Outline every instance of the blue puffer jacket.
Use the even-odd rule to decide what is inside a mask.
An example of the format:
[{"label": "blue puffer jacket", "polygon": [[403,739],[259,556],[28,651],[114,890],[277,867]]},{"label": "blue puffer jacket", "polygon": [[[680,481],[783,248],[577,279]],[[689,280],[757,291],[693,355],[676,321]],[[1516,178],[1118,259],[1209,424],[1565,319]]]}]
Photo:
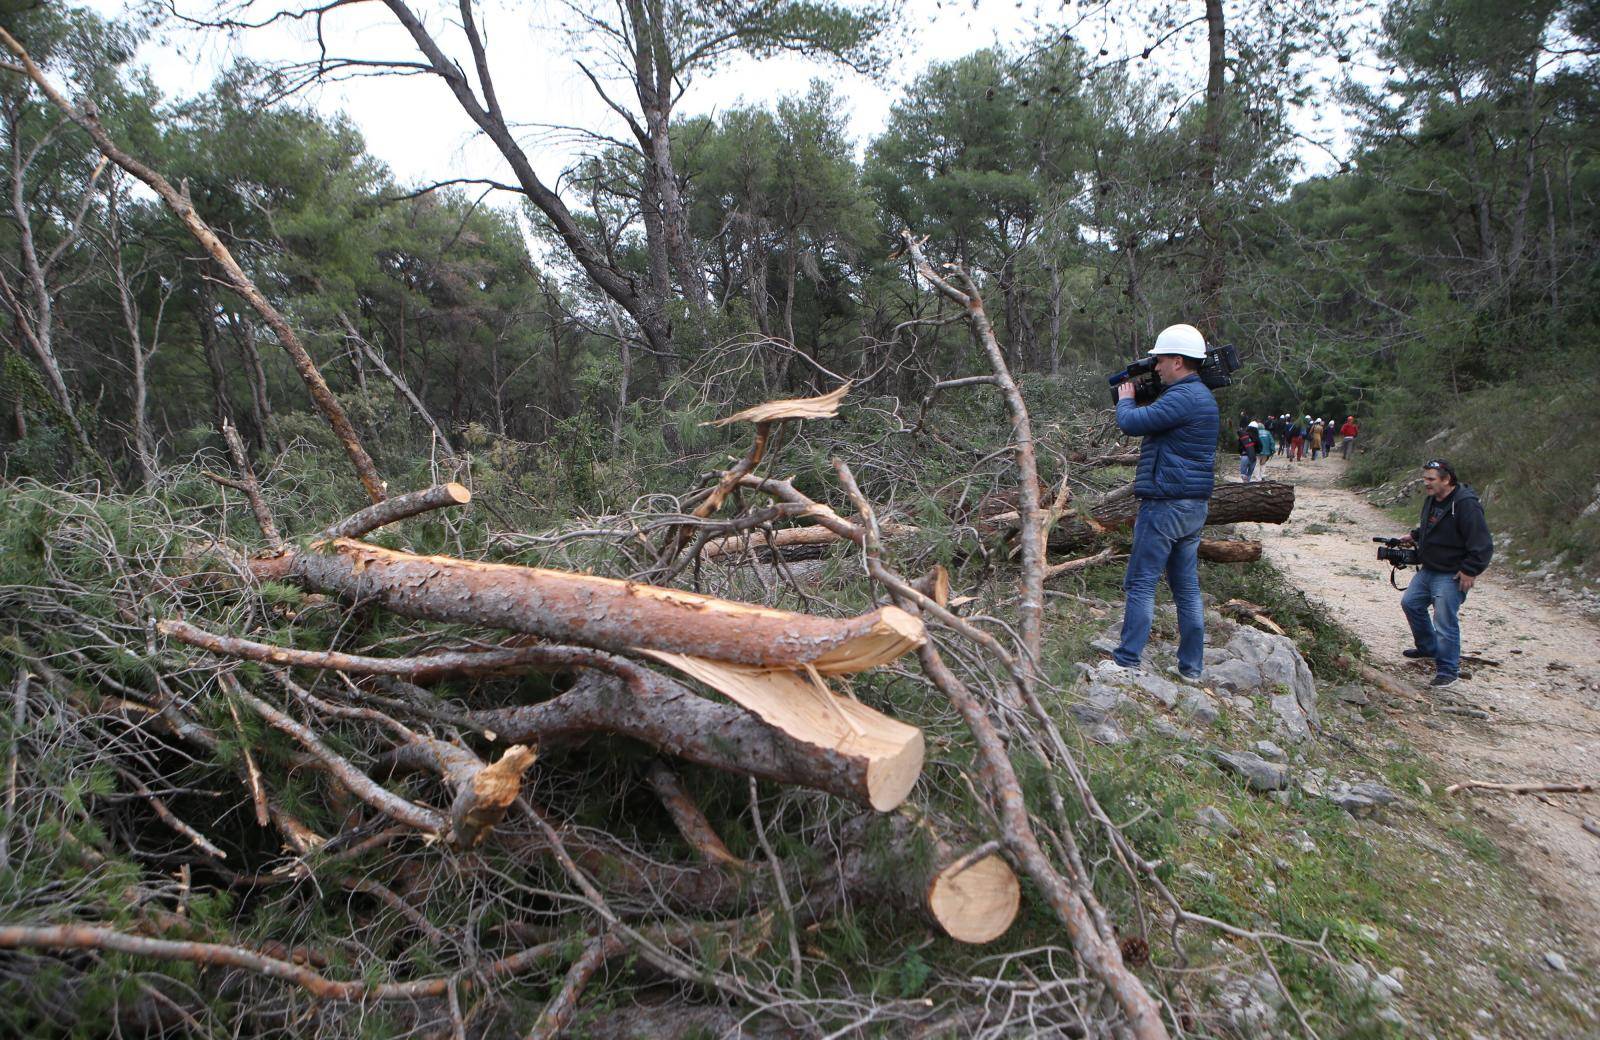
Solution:
[{"label": "blue puffer jacket", "polygon": [[1139,499],[1210,498],[1214,485],[1215,454],[1220,425],[1219,411],[1213,395],[1196,374],[1168,386],[1150,406],[1136,407],[1131,400],[1119,400],[1116,411],[1117,424],[1124,433],[1144,437],[1133,490]]}]

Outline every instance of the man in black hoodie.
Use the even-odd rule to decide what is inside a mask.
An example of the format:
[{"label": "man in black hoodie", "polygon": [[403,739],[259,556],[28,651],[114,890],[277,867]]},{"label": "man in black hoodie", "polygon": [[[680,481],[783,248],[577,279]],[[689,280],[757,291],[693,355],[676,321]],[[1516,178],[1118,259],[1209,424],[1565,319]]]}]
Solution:
[{"label": "man in black hoodie", "polygon": [[1414,638],[1416,648],[1404,651],[1407,658],[1433,658],[1436,668],[1434,688],[1447,688],[1458,682],[1461,646],[1458,612],[1477,576],[1490,564],[1494,546],[1477,493],[1461,485],[1447,460],[1431,459],[1423,466],[1424,498],[1419,526],[1401,540],[1418,548],[1422,568],[1410,583],[1401,601]]}]

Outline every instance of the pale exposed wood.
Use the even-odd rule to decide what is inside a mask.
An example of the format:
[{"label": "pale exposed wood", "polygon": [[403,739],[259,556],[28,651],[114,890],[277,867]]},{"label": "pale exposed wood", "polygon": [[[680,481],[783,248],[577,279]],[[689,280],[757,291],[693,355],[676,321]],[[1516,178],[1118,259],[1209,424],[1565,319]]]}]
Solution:
[{"label": "pale exposed wood", "polygon": [[857,701],[835,695],[816,682],[789,671],[759,669],[659,651],[645,651],[650,656],[719,691],[769,724],[804,743],[830,749],[836,754],[860,761],[864,771],[868,804],[880,811],[888,811],[903,802],[920,774],[924,753],[924,739],[921,730],[889,717]]},{"label": "pale exposed wood", "polygon": [[296,578],[315,589],[374,604],[412,618],[497,627],[617,652],[654,649],[770,668],[812,666],[827,675],[854,672],[886,664],[920,645],[925,637],[921,620],[891,606],[852,618],[834,619],[776,610],[664,587],[545,569],[403,553],[348,539],[335,539],[319,551],[306,551],[250,563],[258,578]]},{"label": "pale exposed wood", "polygon": [[1004,934],[1014,920],[1020,906],[1020,885],[1014,872],[1001,856],[991,852],[970,863],[964,858],[941,869],[934,876],[927,895],[928,910],[951,937],[965,943],[980,944],[990,942]]},{"label": "pale exposed wood", "polygon": [[700,424],[719,427],[738,422],[768,423],[781,420],[834,418],[837,414],[838,408],[852,386],[849,381],[828,393],[817,397],[777,400],[751,407],[720,419]]},{"label": "pale exposed wood", "polygon": [[943,565],[935,564],[933,568],[911,585],[920,593],[941,606],[948,606],[950,602],[950,575]]},{"label": "pale exposed wood", "polygon": [[480,843],[492,827],[499,823],[520,792],[523,775],[536,759],[534,750],[524,745],[513,745],[506,750],[499,760],[478,770],[459,791],[451,812],[452,823],[451,842],[459,848],[470,848]]}]

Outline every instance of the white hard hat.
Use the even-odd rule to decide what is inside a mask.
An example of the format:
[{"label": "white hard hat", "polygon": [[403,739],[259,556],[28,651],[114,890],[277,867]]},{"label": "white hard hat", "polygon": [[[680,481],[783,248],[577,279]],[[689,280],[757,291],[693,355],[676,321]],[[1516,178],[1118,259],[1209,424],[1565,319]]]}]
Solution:
[{"label": "white hard hat", "polygon": [[1186,324],[1175,324],[1163,329],[1156,339],[1154,347],[1149,351],[1149,355],[1177,355],[1202,360],[1206,357],[1206,344],[1203,336],[1197,328]]}]

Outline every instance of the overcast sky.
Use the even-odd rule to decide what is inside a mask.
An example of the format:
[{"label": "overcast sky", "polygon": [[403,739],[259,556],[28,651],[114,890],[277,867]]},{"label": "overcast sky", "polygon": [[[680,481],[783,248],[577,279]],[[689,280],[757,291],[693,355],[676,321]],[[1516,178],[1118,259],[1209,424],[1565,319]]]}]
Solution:
[{"label": "overcast sky", "polygon": [[[679,108],[681,115],[714,112],[742,102],[771,103],[782,95],[803,92],[813,77],[827,78],[845,100],[851,132],[862,146],[882,129],[902,88],[931,62],[949,60],[993,44],[1018,46],[1038,38],[1043,25],[1059,32],[1071,6],[1028,0],[907,0],[886,42],[893,57],[888,74],[877,80],[794,56],[735,60],[692,83]],[[521,125],[525,145],[541,176],[552,181],[585,147],[573,133],[541,128],[541,123],[596,129],[622,138],[622,127],[578,70],[572,54],[573,40],[561,27],[571,16],[559,0],[488,0],[479,7],[478,21],[488,37],[490,65],[508,120]],[[470,124],[437,76],[386,77],[315,86],[306,96],[323,112],[343,111],[362,132],[371,153],[388,164],[401,183],[420,184],[466,175],[512,180],[497,152],[469,132]],[[158,29],[138,56],[167,96],[184,96],[205,89],[219,71],[241,56],[264,62],[313,59],[319,47],[315,25],[297,21],[233,35],[185,28],[171,22]],[[364,3],[334,11],[321,26],[329,55],[417,60],[414,44],[380,3]],[[1087,48],[1123,55],[1142,42],[1126,18],[1117,26],[1100,19],[1078,27],[1076,39]],[[444,47],[466,65],[470,61],[455,26],[456,4],[427,4],[413,3]],[[1205,59],[1197,44],[1167,46],[1164,64],[1179,82],[1203,83]],[[1315,122],[1330,106],[1306,114],[1301,133],[1319,135],[1341,124]],[[1326,169],[1330,159],[1320,148],[1306,147],[1301,156],[1310,173]],[[105,16],[123,16],[125,0],[92,0],[90,6]],[[212,9],[206,0],[174,0],[180,12],[197,17]],[[1333,142],[1336,152],[1347,146],[1341,137]]]}]

